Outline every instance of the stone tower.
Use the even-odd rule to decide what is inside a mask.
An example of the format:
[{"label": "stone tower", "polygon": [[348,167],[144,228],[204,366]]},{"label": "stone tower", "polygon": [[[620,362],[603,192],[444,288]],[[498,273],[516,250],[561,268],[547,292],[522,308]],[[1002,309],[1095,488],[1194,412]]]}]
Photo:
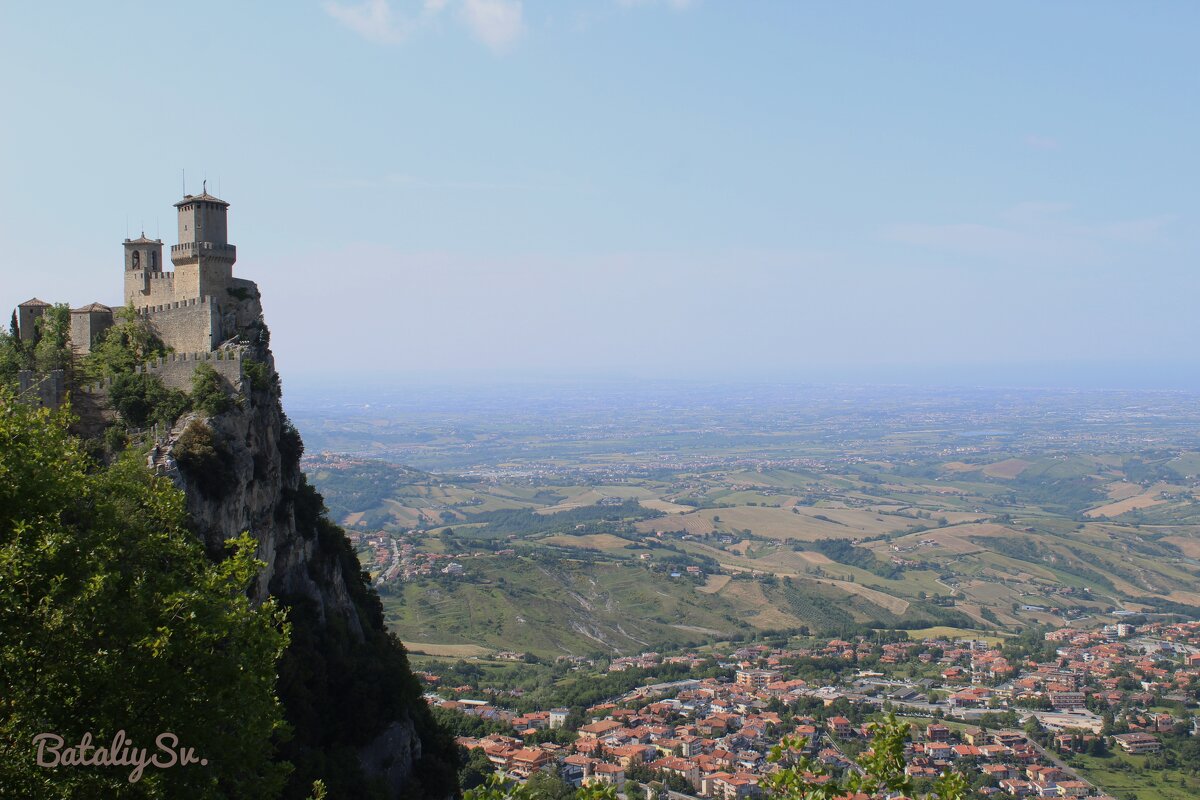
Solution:
[{"label": "stone tower", "polygon": [[34,342],[36,338],[36,320],[42,317],[50,304],[37,298],[33,298],[17,306],[18,334],[21,342]]},{"label": "stone tower", "polygon": [[227,215],[228,203],[207,193],[206,189],[199,195],[187,195],[174,205],[178,211],[178,244],[171,247],[171,260],[175,267],[174,289],[175,297],[180,300],[207,297],[223,297],[232,284],[232,268],[236,258],[236,248],[228,242]]},{"label": "stone tower", "polygon": [[173,290],[170,284],[170,273],[163,273],[163,244],[161,239],[148,239],[143,232],[139,238],[124,240],[124,260],[125,264],[124,279],[124,299],[126,303],[131,303],[136,307],[172,302]]}]

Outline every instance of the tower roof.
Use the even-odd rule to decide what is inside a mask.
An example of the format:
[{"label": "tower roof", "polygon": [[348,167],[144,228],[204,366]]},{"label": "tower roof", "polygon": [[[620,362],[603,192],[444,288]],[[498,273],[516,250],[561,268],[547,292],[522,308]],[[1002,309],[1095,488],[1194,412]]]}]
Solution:
[{"label": "tower roof", "polygon": [[162,239],[151,239],[144,234],[144,232],[136,239],[126,239],[125,244],[162,244]]},{"label": "tower roof", "polygon": [[189,204],[199,202],[207,202],[229,207],[228,203],[204,191],[198,195],[185,195],[182,200],[174,204],[176,208]]},{"label": "tower roof", "polygon": [[92,313],[96,312],[107,313],[112,313],[112,308],[97,302],[94,302],[90,304],[76,309],[72,309],[72,313]]},{"label": "tower roof", "polygon": [[20,304],[18,307],[49,307],[51,304],[41,300],[35,297]]}]

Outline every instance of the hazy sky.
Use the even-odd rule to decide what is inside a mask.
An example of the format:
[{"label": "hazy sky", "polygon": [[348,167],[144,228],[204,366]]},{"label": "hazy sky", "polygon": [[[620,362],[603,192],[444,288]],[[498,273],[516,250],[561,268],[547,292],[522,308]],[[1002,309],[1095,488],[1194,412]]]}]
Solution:
[{"label": "hazy sky", "polygon": [[202,184],[229,201],[237,274],[260,282],[280,368],[298,379],[377,368],[400,377],[433,373],[803,377],[842,372],[866,377],[932,374],[943,368],[1054,377],[1072,368],[1126,374],[1148,364],[1168,384],[1197,382],[1200,104],[1199,5],[1193,2],[825,2],[726,0],[294,0],[276,3],[209,0],[203,3],[4,3],[0,8],[0,280],[0,302],[9,307],[35,294],[51,301],[119,303],[122,238],[142,231],[174,242],[173,202]]}]

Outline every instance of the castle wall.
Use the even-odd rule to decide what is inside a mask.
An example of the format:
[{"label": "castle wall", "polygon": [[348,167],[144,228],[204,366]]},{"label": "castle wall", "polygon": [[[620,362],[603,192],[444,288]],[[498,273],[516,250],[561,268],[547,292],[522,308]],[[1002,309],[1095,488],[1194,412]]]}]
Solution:
[{"label": "castle wall", "polygon": [[113,316],[111,312],[94,311],[81,313],[72,312],[70,322],[70,336],[72,347],[76,353],[84,354],[90,352],[92,344],[98,336],[113,325]]},{"label": "castle wall", "polygon": [[18,399],[25,403],[55,409],[59,407],[66,398],[65,374],[63,370],[54,370],[40,375],[30,370],[21,370],[18,374]]},{"label": "castle wall", "polygon": [[176,353],[149,363],[144,367],[139,367],[136,371],[158,377],[166,387],[190,392],[192,387],[192,377],[199,363],[208,363],[226,380],[235,391],[241,392],[243,387],[242,355],[240,351],[230,350],[229,351]]},{"label": "castle wall", "polygon": [[233,280],[232,275],[232,262],[215,258],[207,259],[203,258],[189,263],[177,264],[174,272],[176,298],[181,300],[207,296],[224,297]]},{"label": "castle wall", "polygon": [[202,297],[144,308],[140,311],[148,320],[151,328],[166,346],[180,353],[206,352],[214,349],[221,341],[222,322],[220,308],[213,297]]},{"label": "castle wall", "polygon": [[125,272],[125,292],[124,301],[126,305],[131,304],[136,308],[143,308],[150,306],[168,305],[176,301],[175,276],[173,272],[154,272],[143,270]]}]

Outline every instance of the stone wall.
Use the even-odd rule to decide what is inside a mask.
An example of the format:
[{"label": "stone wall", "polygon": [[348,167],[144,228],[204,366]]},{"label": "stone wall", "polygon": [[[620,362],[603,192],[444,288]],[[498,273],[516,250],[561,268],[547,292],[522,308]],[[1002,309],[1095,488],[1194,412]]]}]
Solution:
[{"label": "stone wall", "polygon": [[171,304],[176,300],[174,272],[139,270],[125,272],[125,291],[124,302],[138,308]]},{"label": "stone wall", "polygon": [[150,375],[158,377],[166,387],[191,392],[192,377],[199,363],[208,363],[225,379],[236,392],[242,392],[244,378],[241,352],[236,350],[221,350],[212,352],[174,353],[165,358],[156,360],[136,369],[138,373],[144,372]]},{"label": "stone wall", "polygon": [[181,353],[207,352],[214,349],[221,341],[221,311],[214,297],[204,297],[162,305],[151,306],[140,310],[147,319],[151,328],[167,347]]},{"label": "stone wall", "polygon": [[206,257],[193,262],[176,265],[174,273],[176,292],[180,299],[210,296],[220,297],[224,296],[232,281],[232,262],[224,259]]},{"label": "stone wall", "polygon": [[18,374],[18,398],[21,402],[33,405],[56,409],[63,403],[66,397],[65,375],[63,370],[54,370],[40,375],[30,370],[21,370]]}]

